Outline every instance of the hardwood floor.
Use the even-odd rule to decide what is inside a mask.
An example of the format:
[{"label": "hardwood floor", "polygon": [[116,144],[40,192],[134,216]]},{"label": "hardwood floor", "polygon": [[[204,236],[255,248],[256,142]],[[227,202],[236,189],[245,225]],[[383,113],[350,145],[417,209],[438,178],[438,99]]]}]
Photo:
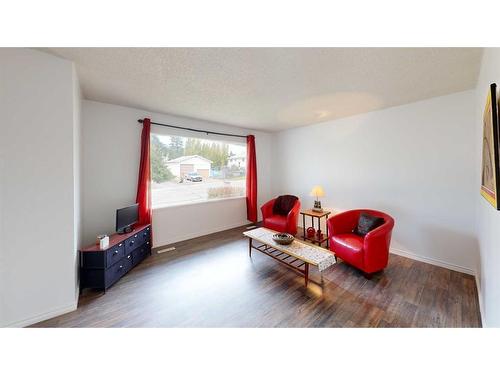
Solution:
[{"label": "hardwood floor", "polygon": [[391,254],[388,268],[368,281],[352,267],[340,262],[323,273],[323,283],[317,270],[311,269],[311,283],[305,288],[302,276],[263,254],[255,251],[249,259],[247,240],[241,235],[245,227],[241,227],[175,244],[177,250],[148,258],[105,293],[86,290],[82,294],[76,311],[34,325],[34,327],[481,327],[475,279],[471,276]]}]

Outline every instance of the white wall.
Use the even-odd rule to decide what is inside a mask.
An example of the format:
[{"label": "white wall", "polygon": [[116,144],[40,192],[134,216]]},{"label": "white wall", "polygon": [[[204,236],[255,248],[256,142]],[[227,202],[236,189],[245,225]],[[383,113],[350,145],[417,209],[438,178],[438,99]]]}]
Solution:
[{"label": "white wall", "polygon": [[[83,215],[82,210],[82,194],[81,190],[82,186],[82,180],[81,176],[82,172],[82,149],[81,106],[82,96],[78,77],[76,71],[74,64],[73,67],[73,156],[74,210],[74,248],[78,250],[82,247],[82,219]],[[78,300],[79,288],[79,261],[77,255],[74,260],[75,278],[75,299]]]},{"label": "white wall", "polygon": [[0,326],[24,326],[76,308],[76,272],[78,227],[77,180],[78,152],[74,149],[78,142],[78,92],[73,63],[38,51],[26,49],[0,49],[0,111],[1,115],[0,160],[0,209],[1,293]]},{"label": "white wall", "polygon": [[274,194],[289,193],[300,196],[304,207],[312,206],[313,198],[308,195],[313,185],[323,185],[327,196],[321,200],[324,206],[340,210],[355,208],[373,208],[389,213],[396,221],[392,245],[394,251],[466,272],[474,274],[477,260],[477,242],[475,234],[475,200],[477,195],[476,164],[472,140],[475,136],[474,123],[474,90],[459,93],[306,127],[280,132],[275,137],[273,177]]},{"label": "white wall", "polygon": [[154,240],[155,246],[159,246],[176,242],[232,228],[238,226],[247,224],[246,215],[246,198],[233,198],[235,199],[209,201],[205,202],[179,206],[159,208],[153,211],[153,220]]},{"label": "white wall", "polygon": [[[140,135],[142,126],[136,120],[149,116],[153,121],[201,129],[245,135],[254,134],[256,138],[259,192],[259,205],[270,199],[271,149],[271,134],[198,120],[150,112],[138,109],[84,100],[82,109],[83,135],[83,243],[91,243],[97,234],[114,232],[116,209],[135,202],[140,149]],[[153,212],[154,247],[237,226],[246,223],[245,199],[216,202],[210,202],[185,206],[158,209]],[[164,134],[181,135],[193,135],[192,132],[174,131],[170,129],[153,127]],[[222,139],[219,137],[210,137],[214,139]]]},{"label": "white wall", "polygon": [[479,193],[482,151],[482,137],[483,127],[482,118],[487,95],[491,82],[500,85],[500,48],[486,48],[484,52],[480,74],[476,91],[476,107],[475,120],[476,132],[475,136],[476,152],[476,168],[474,196],[476,200],[477,210],[477,229],[480,251],[480,265],[478,269],[479,279],[480,299],[483,316],[483,325],[489,327],[500,327],[500,243],[499,239],[500,229],[500,211],[495,210]]}]

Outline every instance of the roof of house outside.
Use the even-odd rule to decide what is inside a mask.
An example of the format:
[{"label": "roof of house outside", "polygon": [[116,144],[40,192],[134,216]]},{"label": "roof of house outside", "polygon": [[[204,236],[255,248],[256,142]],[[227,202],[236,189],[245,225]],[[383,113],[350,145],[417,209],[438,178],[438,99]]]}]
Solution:
[{"label": "roof of house outside", "polygon": [[180,164],[188,160],[193,158],[197,158],[201,159],[210,163],[212,163],[212,161],[204,157],[197,155],[189,155],[187,156],[183,156],[167,161],[167,163],[171,163],[173,164],[178,163]]}]

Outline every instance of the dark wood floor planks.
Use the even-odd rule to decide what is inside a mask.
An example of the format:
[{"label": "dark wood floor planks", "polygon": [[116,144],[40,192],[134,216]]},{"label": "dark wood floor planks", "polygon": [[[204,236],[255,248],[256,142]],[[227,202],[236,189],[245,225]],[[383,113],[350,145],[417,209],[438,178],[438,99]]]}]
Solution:
[{"label": "dark wood floor planks", "polygon": [[391,254],[388,268],[367,281],[360,272],[341,262],[323,273],[323,277],[314,269],[311,273],[312,284],[304,288],[302,276],[257,251],[249,259],[247,241],[242,235],[243,227],[230,230],[175,244],[177,250],[148,258],[105,293],[87,290],[82,294],[76,311],[33,325],[37,327],[481,327],[475,279],[471,276]]}]

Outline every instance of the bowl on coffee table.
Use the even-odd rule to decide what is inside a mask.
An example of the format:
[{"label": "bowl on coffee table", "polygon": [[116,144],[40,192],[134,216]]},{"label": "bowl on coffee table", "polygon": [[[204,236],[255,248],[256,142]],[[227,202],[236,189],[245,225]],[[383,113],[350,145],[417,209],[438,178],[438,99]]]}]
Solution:
[{"label": "bowl on coffee table", "polygon": [[284,233],[277,233],[273,235],[272,238],[276,243],[283,245],[287,245],[291,244],[294,240],[294,236],[290,235],[292,234]]}]

